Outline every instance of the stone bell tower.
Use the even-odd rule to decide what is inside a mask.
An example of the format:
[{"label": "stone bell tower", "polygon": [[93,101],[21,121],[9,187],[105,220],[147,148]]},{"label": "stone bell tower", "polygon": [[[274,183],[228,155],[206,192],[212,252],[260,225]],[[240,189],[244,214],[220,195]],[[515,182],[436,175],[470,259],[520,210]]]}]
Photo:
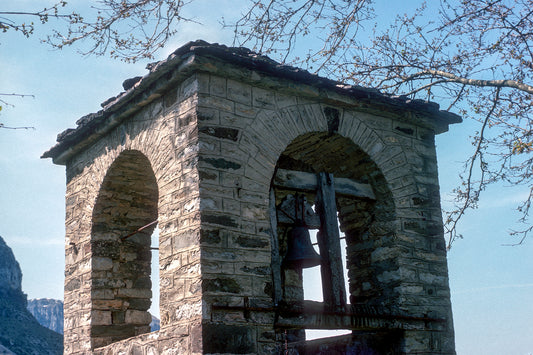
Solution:
[{"label": "stone bell tower", "polygon": [[[440,110],[437,104],[388,96],[370,89],[344,85],[274,61],[250,51],[197,41],[181,47],[165,60],[149,66],[149,74],[125,81],[124,92],[102,104],[103,110],[80,118],[77,128],[60,133],[57,144],[42,156],[66,167],[65,354],[277,354],[281,353],[454,354],[454,338],[434,139],[460,117]],[[160,284],[161,330],[150,333],[149,324],[153,283]],[[309,341],[304,338],[306,329],[343,329],[349,334]],[[318,230],[317,249],[307,243],[302,253],[293,238],[307,239],[307,230]],[[306,285],[301,269],[313,264],[320,269],[321,279]],[[159,250],[159,281],[149,278],[153,247]],[[322,289],[323,301],[307,300],[305,289]],[[158,225],[159,244],[150,246],[150,236]],[[298,260],[306,252],[316,253],[312,262]]]}]

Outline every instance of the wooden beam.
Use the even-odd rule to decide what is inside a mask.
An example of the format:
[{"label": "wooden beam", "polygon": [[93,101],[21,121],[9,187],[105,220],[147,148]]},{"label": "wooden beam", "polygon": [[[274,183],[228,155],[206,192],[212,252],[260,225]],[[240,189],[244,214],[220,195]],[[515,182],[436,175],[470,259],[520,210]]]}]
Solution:
[{"label": "wooden beam", "polygon": [[[278,169],[273,183],[275,187],[287,188],[288,189],[313,192],[317,190],[318,186],[317,175],[313,173],[281,169]],[[335,178],[335,193],[339,195],[345,195],[355,197],[371,199],[376,199],[371,186],[371,185],[359,182],[346,178]]]},{"label": "wooden beam", "polygon": [[363,330],[378,330],[409,329],[442,331],[447,328],[448,321],[444,318],[435,318],[424,316],[412,316],[405,314],[397,314],[391,313],[383,307],[363,305],[349,305],[343,310],[333,312],[326,309],[324,303],[315,301],[305,301],[296,303],[290,302],[276,307],[251,307],[247,304],[234,306],[213,304],[211,308],[212,312],[219,312],[268,313],[276,314],[275,328],[280,329],[340,329]]},{"label": "wooden beam", "polygon": [[303,217],[306,227],[310,229],[318,229],[320,226],[320,217],[315,212],[310,204],[305,200],[305,196],[301,196],[305,201],[303,205],[304,209],[303,215],[295,215],[296,207],[296,200],[294,195],[288,194],[284,199],[278,208],[278,220],[277,218],[278,225],[288,224],[293,225],[296,219]]},{"label": "wooden beam", "polygon": [[279,252],[279,242],[277,232],[277,213],[276,208],[275,193],[273,187],[270,190],[270,197],[269,210],[271,230],[271,266],[272,270],[273,282],[274,304],[278,305],[282,298],[282,294],[281,269],[281,258]]},{"label": "wooden beam", "polygon": [[324,304],[331,310],[336,311],[340,311],[344,310],[346,303],[346,295],[340,243],[340,238],[337,217],[337,210],[335,200],[335,193],[333,179],[333,175],[329,173],[322,173],[318,174],[319,187],[317,193],[316,205],[321,221],[321,226],[318,235],[318,242],[322,259],[321,266],[321,270]]}]

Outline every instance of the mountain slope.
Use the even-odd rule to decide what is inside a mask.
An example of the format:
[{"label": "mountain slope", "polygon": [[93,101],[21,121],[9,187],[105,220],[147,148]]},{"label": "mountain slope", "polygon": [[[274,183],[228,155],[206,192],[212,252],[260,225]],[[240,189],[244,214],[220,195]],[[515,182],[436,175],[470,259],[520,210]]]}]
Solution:
[{"label": "mountain slope", "polygon": [[21,287],[22,273],[20,267],[13,254],[11,248],[8,247],[4,240],[0,236],[0,345],[6,348],[10,351],[18,355],[54,355],[63,353],[63,336],[40,325],[30,312],[26,309],[27,303],[27,297],[22,291]]},{"label": "mountain slope", "polygon": [[63,334],[63,302],[59,300],[46,298],[40,299],[32,299],[28,300],[27,308],[41,325],[58,333]]}]

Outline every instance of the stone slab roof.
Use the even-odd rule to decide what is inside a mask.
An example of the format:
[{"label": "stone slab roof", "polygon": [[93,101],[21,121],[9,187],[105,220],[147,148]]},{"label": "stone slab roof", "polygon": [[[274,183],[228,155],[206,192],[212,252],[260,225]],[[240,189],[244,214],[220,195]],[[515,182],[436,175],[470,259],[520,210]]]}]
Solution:
[{"label": "stone slab roof", "polygon": [[449,124],[459,123],[463,120],[457,115],[440,109],[438,104],[417,99],[413,100],[405,96],[394,96],[382,93],[377,90],[354,85],[349,85],[313,74],[303,69],[281,64],[267,57],[242,47],[230,47],[198,40],[186,44],[175,51],[164,60],[147,65],[148,74],[125,80],[123,84],[124,92],[101,103],[103,110],[81,117],[76,123],[78,127],[65,130],[57,136],[57,144],[44,153],[40,158],[52,158],[54,163],[64,165],[72,155],[86,148],[143,106],[162,96],[164,90],[179,79],[183,79],[199,68],[194,65],[197,57],[204,57],[229,63],[235,66],[259,72],[271,77],[292,81],[320,89],[325,89],[355,100],[361,100],[371,105],[385,106],[397,111],[408,111],[432,118],[440,128],[439,133],[446,131]]}]

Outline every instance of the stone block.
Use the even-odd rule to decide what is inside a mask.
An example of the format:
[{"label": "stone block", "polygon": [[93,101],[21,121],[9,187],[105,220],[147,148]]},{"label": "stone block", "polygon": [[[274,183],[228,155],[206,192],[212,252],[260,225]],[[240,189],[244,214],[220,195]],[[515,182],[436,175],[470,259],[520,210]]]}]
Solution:
[{"label": "stone block", "polygon": [[226,198],[222,200],[222,206],[221,210],[228,214],[240,216],[245,217],[241,212],[241,204],[239,201],[227,198]]},{"label": "stone block", "polygon": [[202,336],[204,340],[203,347],[203,351],[206,353],[219,353],[221,348],[227,353],[240,354],[257,353],[256,342],[256,334],[254,329],[244,326],[240,326],[220,324],[204,324],[202,328]]},{"label": "stone block", "polygon": [[197,119],[200,125],[201,124],[205,123],[208,124],[220,124],[220,117],[221,113],[218,110],[205,107],[201,107],[203,108],[198,108],[197,115]]},{"label": "stone block", "polygon": [[276,97],[275,92],[268,90],[262,89],[257,87],[253,87],[252,92],[253,102],[253,106],[264,109],[269,109],[276,110]]},{"label": "stone block", "polygon": [[[212,96],[200,95],[198,100],[198,104],[203,108],[218,109],[216,110],[233,113],[235,104],[234,101],[219,97]],[[191,109],[193,106],[191,104]]]},{"label": "stone block", "polygon": [[220,77],[212,75],[210,77],[209,90],[210,94],[215,96],[226,97],[227,87],[226,88],[227,83],[227,79],[225,78]]},{"label": "stone block", "polygon": [[236,102],[243,103],[241,104],[251,105],[252,92],[252,88],[250,85],[239,82],[234,80],[228,79],[227,82],[227,98]]},{"label": "stone block", "polygon": [[176,250],[198,246],[200,242],[200,236],[198,231],[192,230],[188,230],[190,231],[185,231],[181,233],[172,238],[173,242],[173,249]]},{"label": "stone block", "polygon": [[185,297],[188,298],[197,296],[201,293],[203,280],[199,278],[191,278],[185,280],[185,290],[184,288],[185,293]]},{"label": "stone block", "polygon": [[[243,118],[255,118],[260,111],[260,110],[249,105],[236,102],[235,105],[235,115],[239,116],[237,119],[240,121],[235,121],[233,125],[238,126],[243,126],[247,124],[251,123],[250,120],[243,120]],[[228,122],[230,121],[229,119]]]},{"label": "stone block", "polygon": [[447,278],[443,276],[425,272],[420,272],[419,275],[419,279],[423,284],[430,285],[436,285],[434,284],[440,285],[444,284],[447,280]]},{"label": "stone block", "polygon": [[235,273],[235,271],[234,264],[232,263],[216,261],[206,261],[202,263],[202,271],[204,275],[209,274],[226,274],[231,275]]},{"label": "stone block", "polygon": [[113,259],[106,257],[93,257],[92,262],[92,266],[93,270],[105,270],[103,271],[111,270],[113,267]]},{"label": "stone block", "polygon": [[235,233],[231,235],[230,243],[230,247],[237,248],[267,249],[270,250],[270,237],[263,237],[255,235],[246,235]]},{"label": "stone block", "polygon": [[203,292],[212,293],[226,293],[239,294],[243,291],[243,287],[238,281],[233,278],[227,277],[219,277],[212,279],[207,279],[203,280],[202,284],[202,288]]},{"label": "stone block", "polygon": [[93,310],[91,312],[91,324],[94,325],[111,325],[112,323],[112,315],[111,311]]},{"label": "stone block", "polygon": [[149,324],[151,321],[151,314],[145,311],[133,310],[127,310],[125,313],[125,322],[128,324]]},{"label": "stone block", "polygon": [[293,106],[297,105],[297,100],[295,96],[291,96],[278,92],[276,92],[276,101],[277,107],[281,109],[289,106]]},{"label": "stone block", "polygon": [[233,273],[238,274],[256,276],[266,276],[270,275],[272,271],[270,265],[266,264],[257,263],[243,262],[238,262],[234,264],[234,268]]},{"label": "stone block", "polygon": [[199,86],[198,79],[197,81],[196,75],[194,75],[189,78],[185,80],[182,84],[180,88],[180,100],[183,100],[190,97],[198,92]]},{"label": "stone block", "polygon": [[152,291],[148,289],[134,289],[120,288],[119,290],[118,288],[116,295],[119,297],[143,298],[151,299],[152,295]]},{"label": "stone block", "polygon": [[243,204],[241,211],[241,216],[252,220],[266,220],[268,216],[268,211],[265,207],[264,205]]}]

